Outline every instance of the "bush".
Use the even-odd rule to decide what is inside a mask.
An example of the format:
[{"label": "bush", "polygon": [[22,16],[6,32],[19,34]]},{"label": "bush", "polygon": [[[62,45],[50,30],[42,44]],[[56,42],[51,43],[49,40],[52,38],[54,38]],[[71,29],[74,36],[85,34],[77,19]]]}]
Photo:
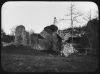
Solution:
[{"label": "bush", "polygon": [[9,35],[4,35],[2,39],[1,37],[1,41],[4,42],[9,43],[15,40],[13,39],[16,37]]}]

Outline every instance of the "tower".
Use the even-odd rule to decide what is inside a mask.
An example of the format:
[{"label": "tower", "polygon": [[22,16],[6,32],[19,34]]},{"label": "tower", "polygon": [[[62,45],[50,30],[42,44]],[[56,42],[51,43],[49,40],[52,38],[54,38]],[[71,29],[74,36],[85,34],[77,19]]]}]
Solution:
[{"label": "tower", "polygon": [[53,24],[55,25],[57,21],[56,17],[54,17],[54,21]]}]

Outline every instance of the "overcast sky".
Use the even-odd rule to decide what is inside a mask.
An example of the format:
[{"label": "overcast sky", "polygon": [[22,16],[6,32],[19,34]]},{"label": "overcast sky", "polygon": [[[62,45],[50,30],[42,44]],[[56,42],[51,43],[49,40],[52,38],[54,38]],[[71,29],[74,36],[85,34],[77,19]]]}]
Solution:
[{"label": "overcast sky", "polygon": [[[59,19],[70,19],[70,15],[69,17],[65,16],[65,14],[69,14],[70,13],[69,9],[71,2],[68,1],[64,2],[52,2],[46,1],[48,2],[43,1],[41,2],[37,1],[39,2],[34,1],[28,2],[9,1],[7,2],[2,5],[2,8],[1,13],[2,11],[1,24],[3,29],[7,34],[11,34],[11,30],[12,30],[18,25],[24,25],[27,31],[31,31],[32,30],[36,33],[40,33],[43,29],[45,26],[53,24],[54,18],[55,17],[57,18],[58,22],[56,24],[60,30],[61,29],[67,28],[71,26],[70,21],[70,20],[59,21],[61,20]],[[89,13],[91,9],[91,13],[92,19],[96,17],[95,16],[99,15],[97,14],[98,8],[96,4],[92,2],[84,2],[80,1],[82,2],[73,2],[73,3],[75,6],[75,11],[78,11],[83,14],[83,16],[76,18],[81,22],[79,23],[74,22],[74,26],[80,26],[78,25],[82,26],[86,24],[88,22],[84,20],[83,21],[82,17],[86,17]]]}]

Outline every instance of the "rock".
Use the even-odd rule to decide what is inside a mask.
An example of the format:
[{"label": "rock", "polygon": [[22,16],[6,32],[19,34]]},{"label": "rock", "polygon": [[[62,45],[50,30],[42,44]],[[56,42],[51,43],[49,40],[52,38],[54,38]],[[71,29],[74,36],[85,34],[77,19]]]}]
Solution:
[{"label": "rock", "polygon": [[72,45],[72,44],[67,43],[63,45],[63,48],[61,52],[61,55],[65,55],[63,56],[67,57],[72,54],[72,53],[77,52],[73,46]]}]

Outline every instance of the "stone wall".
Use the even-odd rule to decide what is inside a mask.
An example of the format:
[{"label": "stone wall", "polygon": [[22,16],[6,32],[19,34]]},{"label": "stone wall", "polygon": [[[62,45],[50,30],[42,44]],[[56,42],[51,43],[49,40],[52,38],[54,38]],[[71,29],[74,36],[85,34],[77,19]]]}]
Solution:
[{"label": "stone wall", "polygon": [[16,27],[15,34],[15,41],[14,39],[15,45],[22,45],[27,46],[29,44],[28,39],[29,39],[28,36],[29,38],[29,33],[25,31],[25,27],[22,25],[20,25]]},{"label": "stone wall", "polygon": [[14,39],[15,45],[19,46],[17,45],[20,45],[29,46],[33,48],[33,49],[42,50],[50,50],[48,49],[56,51],[60,49],[61,44],[60,41],[61,41],[59,36],[57,34],[57,29],[54,25],[48,26],[45,28],[44,29],[40,34],[35,34],[35,33],[30,35],[27,31],[26,33],[25,27],[21,25],[19,26],[17,26],[15,32],[15,41]]},{"label": "stone wall", "polygon": [[[57,26],[53,25],[45,27],[44,30],[40,34],[41,34],[41,36],[43,36],[45,39],[47,39],[48,41],[51,42],[52,46],[51,46],[51,50],[58,51],[60,50],[60,46],[61,44],[60,43],[62,41],[60,40],[60,36],[57,35],[57,30],[58,30]],[[59,45],[60,44],[60,45]]]}]

